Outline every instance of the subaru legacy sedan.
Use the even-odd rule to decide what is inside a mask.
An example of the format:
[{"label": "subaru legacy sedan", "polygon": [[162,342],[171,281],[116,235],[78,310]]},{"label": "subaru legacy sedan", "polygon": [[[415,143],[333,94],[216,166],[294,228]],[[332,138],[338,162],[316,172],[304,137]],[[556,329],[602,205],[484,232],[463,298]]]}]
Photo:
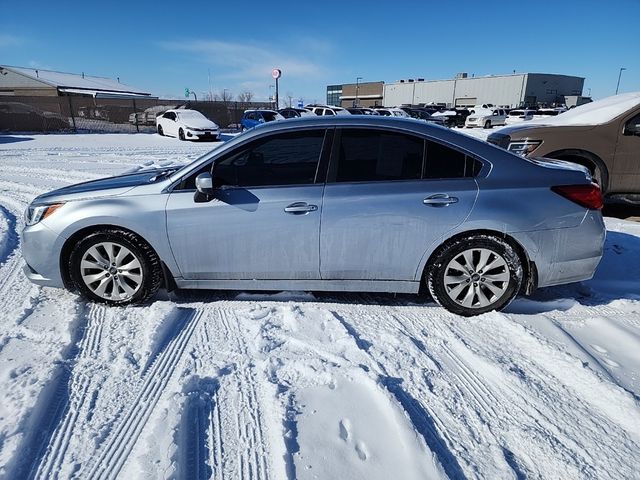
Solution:
[{"label": "subaru legacy sedan", "polygon": [[411,119],[371,116],[308,117],[269,123],[249,131],[181,169],[145,172],[98,180],[66,187],[37,197],[28,208],[22,244],[26,276],[36,284],[68,288],[93,301],[116,305],[145,302],[161,288],[396,292],[415,293],[427,288],[434,300],[453,313],[469,316],[505,307],[520,292],[528,294],[536,288],[590,279],[601,258],[605,234],[600,191],[584,167],[557,160],[538,162],[438,126]]}]

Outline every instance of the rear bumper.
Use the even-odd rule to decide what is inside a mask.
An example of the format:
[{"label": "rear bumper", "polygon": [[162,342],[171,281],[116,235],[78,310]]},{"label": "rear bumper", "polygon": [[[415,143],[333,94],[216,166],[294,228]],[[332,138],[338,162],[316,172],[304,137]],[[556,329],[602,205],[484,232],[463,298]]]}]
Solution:
[{"label": "rear bumper", "polygon": [[536,264],[538,275],[538,287],[545,287],[587,280],[592,278],[602,257],[606,232],[605,226],[600,212],[588,211],[581,224],[577,227],[510,234],[517,240],[526,247],[532,261]]}]

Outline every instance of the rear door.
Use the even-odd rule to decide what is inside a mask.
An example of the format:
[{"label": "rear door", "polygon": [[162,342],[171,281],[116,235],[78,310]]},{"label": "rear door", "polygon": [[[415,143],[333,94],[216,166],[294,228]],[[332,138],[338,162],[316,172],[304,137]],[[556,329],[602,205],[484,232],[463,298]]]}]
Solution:
[{"label": "rear door", "polygon": [[470,212],[477,196],[477,185],[473,177],[475,161],[464,154],[439,143],[411,134],[398,131],[371,129],[346,128],[337,131],[323,202],[320,238],[321,275],[323,279],[384,280],[414,281],[418,267],[427,248],[464,220]]}]

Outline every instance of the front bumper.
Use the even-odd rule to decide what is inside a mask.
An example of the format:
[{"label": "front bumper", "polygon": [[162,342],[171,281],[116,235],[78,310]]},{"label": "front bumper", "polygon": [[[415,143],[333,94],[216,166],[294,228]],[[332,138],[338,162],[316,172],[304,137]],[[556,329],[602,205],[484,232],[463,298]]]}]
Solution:
[{"label": "front bumper", "polygon": [[65,239],[46,226],[43,221],[34,225],[25,227],[22,233],[21,247],[23,257],[26,263],[24,269],[24,273],[30,281],[38,285],[64,288],[64,284],[60,269],[60,258]]},{"label": "front bumper", "polygon": [[205,140],[203,139],[217,140],[219,137],[219,130],[199,130],[187,129],[185,133],[187,139],[194,139]]}]

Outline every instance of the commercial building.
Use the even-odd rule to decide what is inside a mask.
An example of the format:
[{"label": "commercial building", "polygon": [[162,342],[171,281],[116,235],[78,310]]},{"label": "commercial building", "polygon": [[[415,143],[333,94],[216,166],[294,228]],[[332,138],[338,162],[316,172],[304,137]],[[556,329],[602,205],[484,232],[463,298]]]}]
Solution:
[{"label": "commercial building", "polygon": [[327,86],[327,105],[339,106],[345,108],[355,106],[367,107],[383,105],[383,92],[384,82],[378,81],[376,82],[361,82],[338,85],[331,85]]},{"label": "commercial building", "polygon": [[477,104],[490,103],[511,108],[547,104],[564,104],[566,96],[581,96],[585,78],[565,75],[537,73],[526,73],[477,77],[470,77],[465,73],[460,73],[455,79],[441,80],[408,79],[384,85],[384,105],[389,106],[406,104],[437,103],[449,106],[472,106]]},{"label": "commercial building", "polygon": [[53,97],[68,96],[102,98],[157,98],[148,93],[134,87],[120,83],[119,79],[114,79],[85,75],[84,73],[78,74],[59,72],[48,70],[0,65],[0,96],[41,97]]}]

